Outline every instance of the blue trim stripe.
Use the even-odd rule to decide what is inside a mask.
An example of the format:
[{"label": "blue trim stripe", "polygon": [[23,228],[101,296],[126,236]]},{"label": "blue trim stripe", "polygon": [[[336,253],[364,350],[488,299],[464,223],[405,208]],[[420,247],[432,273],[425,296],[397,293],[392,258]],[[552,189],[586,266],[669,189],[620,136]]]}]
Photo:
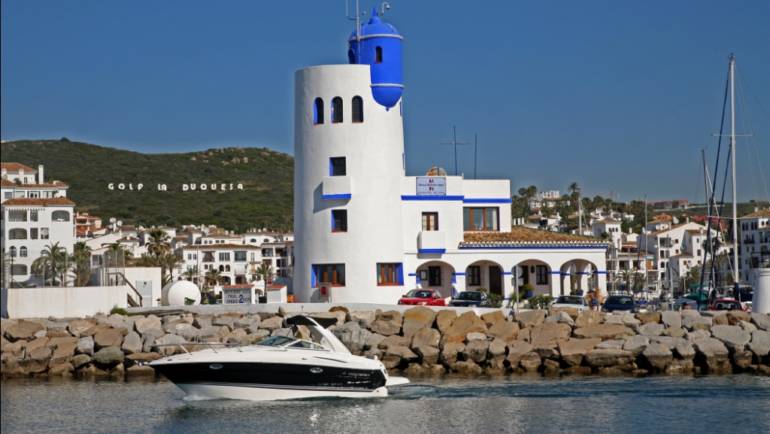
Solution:
[{"label": "blue trim stripe", "polygon": [[417,273],[408,273],[408,276],[417,276]]},{"label": "blue trim stripe", "polygon": [[453,274],[456,274],[454,275],[460,276],[464,276],[467,274],[464,272],[457,272]]},{"label": "blue trim stripe", "polygon": [[[569,276],[574,274],[575,275],[593,275],[594,273],[590,272],[579,272],[573,273],[557,271],[551,271],[550,275],[551,274],[554,275]],[[605,274],[609,273],[607,271],[597,270],[595,273],[597,274]]]},{"label": "blue trim stripe", "polygon": [[321,198],[324,200],[348,200],[352,198],[352,194],[348,193],[344,193],[346,194],[322,194]]},{"label": "blue trim stripe", "polygon": [[407,195],[402,195],[401,198],[402,201],[463,201],[465,197],[460,195],[448,196],[429,196]]},{"label": "blue trim stripe", "polygon": [[514,273],[505,271],[504,270],[503,275],[511,275]]},{"label": "blue trim stripe", "polygon": [[566,250],[572,249],[591,250],[607,250],[606,246],[577,245],[569,246],[560,246],[542,245],[532,244],[534,245],[520,246],[460,246],[459,249],[466,250],[512,250],[535,249],[543,249]]},{"label": "blue trim stripe", "polygon": [[446,253],[446,249],[433,249],[427,248],[429,249],[418,249],[418,254],[442,254]]},{"label": "blue trim stripe", "polygon": [[512,198],[465,198],[462,203],[512,203]]}]

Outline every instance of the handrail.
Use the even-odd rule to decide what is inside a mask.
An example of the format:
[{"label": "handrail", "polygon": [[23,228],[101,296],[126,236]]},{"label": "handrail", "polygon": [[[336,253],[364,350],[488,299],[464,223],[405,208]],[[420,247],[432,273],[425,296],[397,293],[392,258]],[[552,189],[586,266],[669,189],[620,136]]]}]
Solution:
[{"label": "handrail", "polygon": [[[123,272],[119,271],[115,271],[114,274],[116,274],[122,277],[124,284],[125,284],[131,288],[138,298],[139,302],[138,301],[138,306],[141,307],[143,306],[143,297],[142,295],[126,277]],[[132,298],[129,293],[127,295],[131,300]],[[136,304],[136,302],[133,303]]]}]

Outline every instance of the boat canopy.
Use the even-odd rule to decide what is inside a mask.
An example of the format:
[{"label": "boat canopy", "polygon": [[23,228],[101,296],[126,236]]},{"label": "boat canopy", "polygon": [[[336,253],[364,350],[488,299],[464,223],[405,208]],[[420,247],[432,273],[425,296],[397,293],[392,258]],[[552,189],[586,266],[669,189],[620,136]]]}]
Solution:
[{"label": "boat canopy", "polygon": [[286,319],[286,323],[289,325],[319,326],[327,328],[337,323],[337,318],[311,318],[307,316],[303,315],[297,315]]}]

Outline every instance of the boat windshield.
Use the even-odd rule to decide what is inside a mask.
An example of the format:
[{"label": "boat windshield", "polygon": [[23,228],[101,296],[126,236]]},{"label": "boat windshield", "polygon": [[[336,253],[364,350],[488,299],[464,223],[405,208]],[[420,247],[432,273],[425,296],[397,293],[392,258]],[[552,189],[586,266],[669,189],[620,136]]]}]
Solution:
[{"label": "boat windshield", "polygon": [[296,339],[283,336],[273,336],[266,338],[261,341],[256,344],[262,346],[280,347],[295,341]]}]

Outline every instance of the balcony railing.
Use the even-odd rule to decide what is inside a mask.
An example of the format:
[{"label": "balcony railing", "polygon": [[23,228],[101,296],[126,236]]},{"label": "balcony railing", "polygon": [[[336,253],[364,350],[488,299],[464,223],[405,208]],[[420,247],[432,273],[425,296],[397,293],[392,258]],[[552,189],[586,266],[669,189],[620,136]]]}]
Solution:
[{"label": "balcony railing", "polygon": [[327,200],[346,200],[352,198],[352,189],[350,176],[330,176],[323,179],[322,192],[322,199]]},{"label": "balcony railing", "polygon": [[421,231],[418,235],[418,253],[431,254],[442,254],[446,252],[446,248],[445,233],[442,231]]}]

